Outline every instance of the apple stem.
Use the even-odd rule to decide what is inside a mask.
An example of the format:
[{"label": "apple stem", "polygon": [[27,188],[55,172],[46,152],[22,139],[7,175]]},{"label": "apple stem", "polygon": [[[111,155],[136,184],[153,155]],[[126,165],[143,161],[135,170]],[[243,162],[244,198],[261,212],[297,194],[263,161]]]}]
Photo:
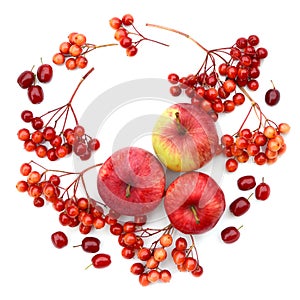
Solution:
[{"label": "apple stem", "polygon": [[176,123],[177,127],[179,133],[183,135],[183,133],[184,135],[186,131],[185,129],[182,125],[179,118],[179,112],[176,112],[175,115],[176,119]]},{"label": "apple stem", "polygon": [[126,195],[125,193],[126,198],[129,198],[130,196],[130,189],[131,187],[129,183],[126,188]]},{"label": "apple stem", "polygon": [[190,208],[193,214],[197,224],[201,223],[200,222],[200,220],[196,210],[194,206],[191,206]]}]

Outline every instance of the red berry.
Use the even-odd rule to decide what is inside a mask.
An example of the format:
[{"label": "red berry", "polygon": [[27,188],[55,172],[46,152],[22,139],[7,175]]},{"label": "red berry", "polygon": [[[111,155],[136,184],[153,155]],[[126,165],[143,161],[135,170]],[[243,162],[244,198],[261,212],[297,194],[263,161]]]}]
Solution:
[{"label": "red berry", "polygon": [[38,104],[42,102],[44,98],[44,95],[42,87],[38,85],[33,85],[35,86],[30,86],[27,91],[29,100],[34,104]]},{"label": "red berry", "polygon": [[236,199],[230,204],[229,209],[232,214],[236,216],[240,216],[244,214],[248,211],[250,207],[250,203],[249,200],[244,197],[240,197]]},{"label": "red berry", "polygon": [[33,113],[32,112],[28,110],[24,110],[21,114],[21,118],[24,122],[28,123],[32,121],[33,117]]},{"label": "red berry", "polygon": [[104,268],[110,265],[111,263],[111,259],[109,255],[108,254],[101,253],[94,255],[92,258],[92,265],[96,268]]},{"label": "red berry", "polygon": [[[57,65],[61,65],[65,62],[65,58],[64,54],[60,53],[55,53],[57,54],[54,54],[52,58],[52,62]],[[69,48],[68,47],[68,51],[67,53],[69,52]]]},{"label": "red berry", "polygon": [[279,90],[277,90],[274,86],[273,88],[268,90],[265,95],[265,100],[266,104],[271,105],[269,106],[273,106],[277,104],[278,104],[278,103],[280,99],[280,94]]},{"label": "red berry", "polygon": [[84,251],[90,253],[95,253],[99,251],[100,247],[100,240],[98,238],[94,237],[85,237],[82,241],[81,245],[74,246],[72,247],[77,247],[81,246]]},{"label": "red berry", "polygon": [[114,17],[109,20],[109,24],[111,27],[112,28],[116,30],[120,28],[122,24],[122,20],[118,19],[120,18]]},{"label": "red berry", "polygon": [[263,182],[256,187],[255,191],[255,195],[258,200],[262,200],[263,201],[268,199],[270,195],[270,187],[267,183]]},{"label": "red berry", "polygon": [[254,176],[250,175],[245,175],[247,176],[243,176],[238,179],[237,184],[239,189],[244,191],[249,190],[255,187],[256,183]]},{"label": "red berry", "polygon": [[222,240],[226,243],[233,243],[237,241],[239,239],[240,235],[239,229],[238,229],[235,227],[231,226],[226,228],[221,231],[221,236]]},{"label": "red berry", "polygon": [[18,76],[17,81],[17,82],[21,88],[26,89],[33,85],[33,84],[35,80],[35,76],[33,72],[31,71],[24,71]]},{"label": "red berry", "polygon": [[125,14],[122,18],[122,23],[126,26],[127,26],[131,25],[134,21],[134,19],[132,15],[130,14]]},{"label": "red berry", "polygon": [[47,64],[43,64],[39,66],[37,70],[37,77],[40,82],[45,83],[50,82],[53,76],[53,70],[51,65]]},{"label": "red berry", "polygon": [[228,172],[233,172],[237,170],[238,166],[238,162],[233,158],[230,158],[226,161],[225,166]]},{"label": "red berry", "polygon": [[51,235],[51,239],[53,244],[55,247],[60,249],[64,247],[68,244],[68,239],[65,233],[61,231],[57,231]]},{"label": "red berry", "polygon": [[123,37],[120,41],[120,45],[124,48],[129,48],[132,44],[132,39],[130,37],[127,36]]},{"label": "red berry", "polygon": [[138,48],[136,46],[132,45],[130,46],[126,49],[126,52],[127,56],[132,57],[136,55],[138,51]]}]

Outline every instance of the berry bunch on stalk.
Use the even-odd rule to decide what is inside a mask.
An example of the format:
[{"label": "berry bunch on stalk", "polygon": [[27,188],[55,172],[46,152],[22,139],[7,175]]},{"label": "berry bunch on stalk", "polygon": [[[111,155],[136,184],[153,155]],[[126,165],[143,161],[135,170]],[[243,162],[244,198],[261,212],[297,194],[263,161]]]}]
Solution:
[{"label": "berry bunch on stalk", "polygon": [[[247,38],[240,36],[232,46],[209,50],[188,35],[176,30],[158,25],[150,24],[146,25],[166,30],[179,34],[191,40],[206,53],[205,59],[196,73],[181,77],[175,73],[168,74],[168,79],[171,84],[170,91],[171,95],[178,96],[184,92],[187,97],[190,98],[191,103],[202,108],[216,121],[220,113],[228,113],[232,112],[239,106],[247,102],[251,104],[250,109],[242,123],[238,131],[232,134],[224,134],[221,138],[222,151],[227,158],[225,165],[226,171],[233,172],[237,170],[239,163],[244,163],[253,158],[254,163],[258,165],[271,164],[277,161],[278,157],[286,151],[286,145],[283,135],[288,133],[290,129],[289,124],[283,122],[278,124],[268,118],[262,111],[260,106],[249,93],[257,90],[259,87],[260,66],[262,61],[268,56],[268,49],[259,46],[260,38],[256,35],[251,35]],[[265,103],[271,106],[277,105],[280,99],[280,94],[272,82],[274,88],[268,90],[265,94]],[[244,126],[251,113],[255,114],[259,122],[257,128],[251,129]]]},{"label": "berry bunch on stalk", "polygon": [[138,45],[143,41],[148,41],[152,42],[157,43],[164,46],[168,46],[167,44],[145,37],[136,27],[134,24],[134,17],[130,14],[125,14],[122,18],[114,17],[110,19],[109,23],[112,29],[116,30],[115,31],[114,37],[121,47],[125,48],[127,56],[132,57],[136,55],[138,51]]},{"label": "berry bunch on stalk", "polygon": [[96,49],[113,46],[118,44],[114,43],[99,45],[92,44],[87,42],[86,36],[81,33],[73,32],[68,35],[68,40],[62,42],[59,46],[59,52],[55,53],[52,58],[52,62],[57,65],[64,65],[68,70],[83,69],[88,65],[88,60],[86,56],[88,53]]},{"label": "berry bunch on stalk", "polygon": [[[107,226],[111,234],[118,237],[118,243],[120,247],[121,256],[126,259],[135,259],[130,268],[131,273],[138,276],[139,283],[143,286],[156,282],[169,282],[172,276],[167,264],[165,264],[170,256],[177,269],[182,272],[190,272],[193,276],[198,277],[202,275],[203,269],[199,262],[198,254],[193,236],[189,234],[191,241],[190,246],[184,236],[177,237],[174,242],[175,228],[170,224],[160,229],[146,228],[147,216],[136,216],[133,220],[121,221],[118,213],[108,207],[102,202],[92,199],[88,192],[84,178],[85,174],[91,170],[102,165],[97,164],[80,172],[72,172],[48,169],[34,161],[21,164],[20,172],[25,178],[17,182],[17,190],[22,193],[27,193],[32,200],[34,206],[39,208],[49,204],[58,214],[58,222],[65,227],[78,228],[79,232],[85,236],[81,244],[72,247],[81,246],[85,252],[96,253],[92,258],[92,263],[87,268],[92,265],[96,268],[105,268],[111,263],[109,254],[99,253],[100,242],[97,238],[88,236]],[[60,249],[68,245],[67,235],[62,231],[57,231],[50,236],[54,246]],[[79,195],[78,186],[82,184],[85,195]],[[152,237],[156,237],[154,241],[148,242]]]},{"label": "berry bunch on stalk", "polygon": [[[57,108],[51,110],[39,116],[34,116],[32,110],[26,110],[22,111],[21,116],[22,121],[31,125],[31,131],[27,128],[21,128],[18,132],[18,139],[22,141],[26,151],[35,153],[40,158],[47,157],[50,161],[54,161],[67,156],[72,152],[78,156],[82,160],[86,160],[90,158],[93,151],[99,150],[100,144],[98,138],[93,138],[86,134],[85,129],[82,125],[79,124],[73,105],[73,100],[79,88],[84,81],[95,68],[92,68],[82,77],[70,99],[67,103]],[[66,126],[69,119],[70,115],[72,116],[75,124],[72,128]]]}]

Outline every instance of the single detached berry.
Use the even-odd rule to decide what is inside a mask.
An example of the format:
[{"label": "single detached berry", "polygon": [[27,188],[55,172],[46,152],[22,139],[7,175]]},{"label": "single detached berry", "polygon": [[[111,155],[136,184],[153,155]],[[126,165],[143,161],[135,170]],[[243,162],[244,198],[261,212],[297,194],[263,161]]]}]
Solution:
[{"label": "single detached berry", "polygon": [[94,255],[91,260],[92,262],[92,263],[86,267],[86,269],[93,265],[96,268],[104,268],[110,265],[111,263],[111,259],[110,255],[102,253],[101,253]]},{"label": "single detached berry", "polygon": [[51,240],[53,244],[56,248],[60,249],[68,245],[68,239],[65,233],[61,231],[57,231],[51,235]]},{"label": "single detached berry", "polygon": [[43,64],[39,66],[37,70],[37,77],[39,81],[43,83],[47,83],[51,81],[53,74],[53,70],[51,65],[47,64]]},{"label": "single detached berry", "polygon": [[241,227],[237,229],[236,227],[232,226],[231,226],[222,230],[221,235],[222,240],[226,243],[232,243],[236,242],[239,238],[240,236],[240,232],[239,230]]},{"label": "single detached berry", "polygon": [[236,199],[230,204],[229,209],[232,214],[236,216],[240,216],[244,214],[248,211],[250,207],[250,203],[248,199],[250,198],[250,196],[247,200],[247,198],[243,197],[240,197]]},{"label": "single detached berry", "polygon": [[94,237],[85,237],[80,245],[73,246],[73,247],[77,247],[81,246],[84,251],[90,253],[95,253],[99,251],[100,247],[100,240],[98,238]]},{"label": "single detached berry", "polygon": [[33,84],[35,80],[35,76],[33,72],[28,70],[23,72],[18,76],[17,81],[17,82],[21,88],[26,89],[33,85]]},{"label": "single detached berry", "polygon": [[256,182],[254,176],[250,175],[245,175],[247,176],[243,176],[238,179],[237,184],[239,189],[244,191],[249,190],[255,187],[256,186]]},{"label": "single detached berry", "polygon": [[270,195],[270,187],[266,182],[265,184],[264,180],[256,187],[255,191],[255,195],[256,199],[261,200],[263,201],[268,199]]},{"label": "single detached berry", "polygon": [[272,81],[273,87],[273,88],[268,90],[265,95],[265,100],[266,104],[271,105],[269,106],[273,106],[277,104],[279,104],[278,103],[280,99],[280,94],[279,90],[277,90]]},{"label": "single detached berry", "polygon": [[34,104],[38,104],[42,102],[44,98],[44,95],[42,87],[38,85],[33,85],[28,88],[28,97],[30,101]]}]

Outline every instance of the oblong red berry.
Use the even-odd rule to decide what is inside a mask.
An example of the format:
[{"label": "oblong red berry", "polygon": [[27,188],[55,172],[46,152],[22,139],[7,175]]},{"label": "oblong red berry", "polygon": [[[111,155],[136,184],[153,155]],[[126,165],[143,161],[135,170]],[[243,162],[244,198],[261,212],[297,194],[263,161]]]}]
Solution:
[{"label": "oblong red berry", "polygon": [[60,249],[68,245],[68,239],[65,233],[61,231],[57,231],[51,235],[51,240],[53,244],[56,248]]},{"label": "oblong red berry", "polygon": [[28,88],[33,85],[33,84],[35,80],[35,76],[33,72],[31,71],[24,71],[18,76],[17,81],[17,82],[21,88],[25,89]]},{"label": "oblong red berry", "polygon": [[42,87],[38,85],[32,85],[34,86],[30,86],[27,91],[28,93],[28,97],[30,101],[34,104],[38,104],[42,102],[44,98],[44,95]]},{"label": "oblong red berry", "polygon": [[256,187],[255,191],[255,195],[258,200],[262,200],[263,201],[268,199],[270,195],[270,186],[266,183],[262,182]]},{"label": "oblong red berry", "polygon": [[229,209],[232,214],[236,216],[240,216],[244,214],[248,211],[250,207],[250,203],[249,200],[244,197],[240,197],[236,199],[230,204]]},{"label": "oblong red berry", "polygon": [[102,253],[101,253],[94,255],[92,258],[92,263],[95,268],[104,268],[110,265],[111,264],[111,260],[110,255]]},{"label": "oblong red berry", "polygon": [[245,175],[247,176],[243,176],[238,179],[237,184],[239,189],[245,191],[245,190],[249,190],[255,187],[256,185],[256,181],[254,176],[250,175]]},{"label": "oblong red berry", "polygon": [[238,240],[240,236],[240,232],[239,231],[236,227],[232,226],[230,226],[222,230],[221,235],[222,240],[226,243],[233,243]]}]

